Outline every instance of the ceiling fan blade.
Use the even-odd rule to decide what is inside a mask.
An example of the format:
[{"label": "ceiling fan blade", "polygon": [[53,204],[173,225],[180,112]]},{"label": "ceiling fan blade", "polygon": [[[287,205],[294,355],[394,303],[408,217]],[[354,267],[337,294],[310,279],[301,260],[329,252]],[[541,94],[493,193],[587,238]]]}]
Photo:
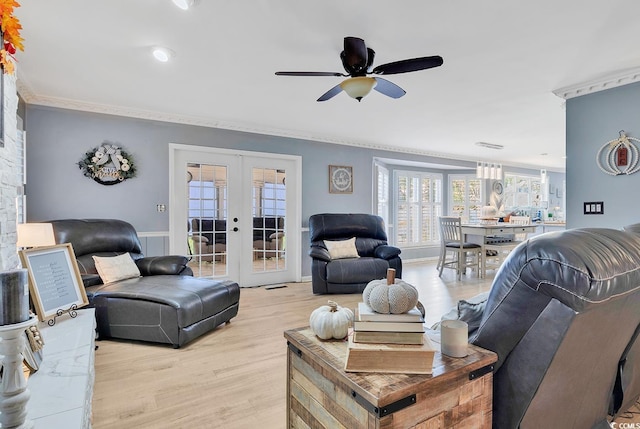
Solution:
[{"label": "ceiling fan blade", "polygon": [[401,97],[405,95],[406,93],[402,88],[395,84],[385,79],[379,77],[375,77],[377,82],[374,88],[377,91],[392,98],[396,99]]},{"label": "ceiling fan blade", "polygon": [[325,76],[340,77],[344,77],[349,76],[342,73],[336,72],[307,72],[285,71],[280,71],[275,73],[276,75],[281,76]]},{"label": "ceiling fan blade", "polygon": [[375,67],[372,72],[374,74],[381,74],[386,75],[393,74],[397,74],[422,70],[437,67],[443,65],[443,59],[439,56],[432,56],[428,57],[422,57],[398,61],[385,64]]},{"label": "ceiling fan blade", "polygon": [[344,37],[344,50],[341,54],[342,61],[346,71],[351,75],[367,69],[366,68],[368,63],[368,50],[363,39],[355,37]]},{"label": "ceiling fan blade", "polygon": [[328,100],[332,98],[338,94],[342,91],[342,87],[338,84],[332,88],[316,100],[319,102]]}]

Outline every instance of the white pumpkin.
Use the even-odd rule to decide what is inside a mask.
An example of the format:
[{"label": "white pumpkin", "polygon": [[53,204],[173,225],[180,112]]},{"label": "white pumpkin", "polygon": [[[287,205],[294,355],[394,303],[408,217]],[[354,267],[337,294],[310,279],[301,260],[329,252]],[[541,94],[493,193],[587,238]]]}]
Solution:
[{"label": "white pumpkin", "polygon": [[311,330],[321,339],[341,339],[347,336],[348,330],[354,319],[354,313],[348,308],[342,307],[333,301],[328,301],[328,305],[322,306],[316,309],[311,313],[309,322]]},{"label": "white pumpkin", "polygon": [[376,312],[386,314],[397,314],[406,313],[417,305],[418,301],[418,292],[415,287],[401,280],[395,278],[395,269],[389,269],[387,273],[387,279],[374,280],[368,283],[363,292],[363,301],[371,307]]}]

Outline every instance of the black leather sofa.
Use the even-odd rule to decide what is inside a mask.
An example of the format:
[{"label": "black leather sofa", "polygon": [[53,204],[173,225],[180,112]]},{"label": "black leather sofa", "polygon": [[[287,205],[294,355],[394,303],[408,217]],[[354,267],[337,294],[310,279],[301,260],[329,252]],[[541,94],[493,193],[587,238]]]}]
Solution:
[{"label": "black leather sofa", "polygon": [[201,260],[210,262],[214,260],[223,262],[226,251],[226,220],[211,219],[203,218],[193,218],[191,222],[192,237],[194,242],[194,248],[193,253],[198,256]]},{"label": "black leather sofa", "polygon": [[500,429],[529,428],[609,428],[607,421],[627,410],[640,395],[640,342],[637,338],[640,327],[640,235],[612,229],[589,228],[547,233],[530,239],[515,249],[507,258],[495,278],[484,308],[479,327],[470,337],[470,342],[497,353],[498,357],[494,370],[493,426]]},{"label": "black leather sofa", "polygon": [[[226,249],[226,242],[227,220],[204,218],[193,218],[190,225],[194,242],[194,254],[203,261],[224,261]],[[284,235],[284,217],[253,217],[252,222],[253,227],[252,231],[254,259],[274,257],[284,251],[283,239]]]},{"label": "black leather sofa", "polygon": [[[396,271],[396,278],[402,278],[402,262],[399,256],[401,252],[399,248],[388,245],[384,222],[381,217],[369,214],[356,214],[326,213],[313,215],[309,218],[310,244],[309,254],[312,259],[312,289],[314,294],[341,293],[361,293],[371,280],[386,278],[387,269],[393,267]],[[359,257],[343,259],[332,259],[324,240],[332,241],[349,239],[356,237],[355,243]]]},{"label": "black leather sofa", "polygon": [[[112,219],[67,219],[51,221],[57,243],[71,243],[74,251],[90,305],[95,308],[98,334],[100,339],[109,337],[171,344],[177,348],[237,316],[240,292],[237,282],[217,280],[194,278],[192,271],[187,265],[188,258],[181,256],[144,257],[138,236],[132,225],[124,221]],[[139,277],[103,284],[94,264],[93,256],[109,257],[129,252],[141,273]]]}]

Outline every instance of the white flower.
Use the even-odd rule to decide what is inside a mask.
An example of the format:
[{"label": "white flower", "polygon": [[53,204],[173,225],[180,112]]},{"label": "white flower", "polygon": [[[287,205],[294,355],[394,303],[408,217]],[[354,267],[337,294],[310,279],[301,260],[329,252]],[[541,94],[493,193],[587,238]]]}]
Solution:
[{"label": "white flower", "polygon": [[123,159],[122,155],[118,154],[117,153],[116,157],[119,161],[123,161]]},{"label": "white flower", "polygon": [[96,162],[98,161],[98,157],[95,156],[91,158],[91,162],[95,163]]},{"label": "white flower", "polygon": [[130,168],[131,167],[127,164],[123,163],[122,167],[121,165],[121,170],[124,171],[128,171]]},{"label": "white flower", "polygon": [[122,164],[129,164],[129,163],[128,159],[124,158],[121,159]]},{"label": "white flower", "polygon": [[103,157],[104,155],[104,153],[99,150],[95,153],[95,157],[99,159]]}]

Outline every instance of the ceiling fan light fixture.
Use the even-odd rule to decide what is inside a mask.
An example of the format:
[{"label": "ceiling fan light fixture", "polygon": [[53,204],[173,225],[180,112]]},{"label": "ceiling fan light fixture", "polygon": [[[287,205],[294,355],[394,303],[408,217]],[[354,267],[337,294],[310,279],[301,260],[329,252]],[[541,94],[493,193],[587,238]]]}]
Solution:
[{"label": "ceiling fan light fixture", "polygon": [[183,10],[187,10],[194,5],[194,0],[172,0],[173,3],[178,7]]},{"label": "ceiling fan light fixture", "polygon": [[174,55],[174,53],[170,50],[166,48],[162,47],[154,47],[152,50],[152,54],[156,60],[157,60],[164,63],[168,62]]},{"label": "ceiling fan light fixture", "polygon": [[362,77],[355,77],[347,79],[340,84],[340,87],[351,97],[359,101],[364,97],[376,86],[377,82],[375,78],[369,77]]}]

